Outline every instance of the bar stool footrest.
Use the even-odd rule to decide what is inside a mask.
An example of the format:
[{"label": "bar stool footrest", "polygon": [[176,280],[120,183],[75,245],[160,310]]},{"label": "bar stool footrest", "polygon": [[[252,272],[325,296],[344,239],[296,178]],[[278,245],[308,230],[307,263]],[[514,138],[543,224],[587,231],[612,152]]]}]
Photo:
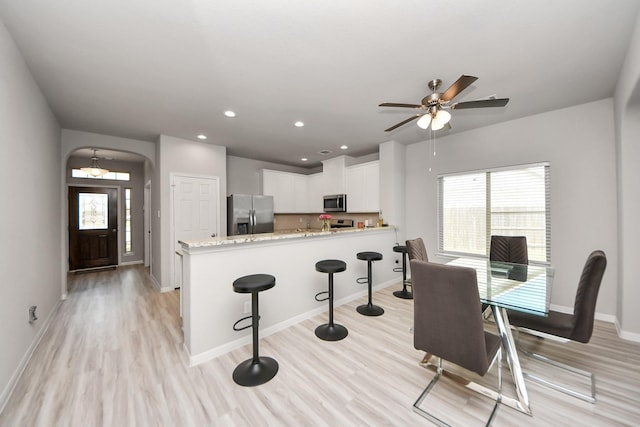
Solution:
[{"label": "bar stool footrest", "polygon": [[[233,328],[234,331],[241,331],[249,328],[253,326],[253,324],[250,324],[243,327],[237,327],[238,324],[243,321],[250,319],[252,319],[252,315],[248,315],[250,316],[246,316],[240,319],[234,323]],[[260,316],[258,316],[258,320],[260,320]]]},{"label": "bar stool footrest", "polygon": [[[318,292],[314,297],[316,301],[321,302],[325,301],[329,299],[329,292],[327,291],[321,291],[323,292]],[[322,298],[318,298],[322,295],[326,295],[326,297]]]}]

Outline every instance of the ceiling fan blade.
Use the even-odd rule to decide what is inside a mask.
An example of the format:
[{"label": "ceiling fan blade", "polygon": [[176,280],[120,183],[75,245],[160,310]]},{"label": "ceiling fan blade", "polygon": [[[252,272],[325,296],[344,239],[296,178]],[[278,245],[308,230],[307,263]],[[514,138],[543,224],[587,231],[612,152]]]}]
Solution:
[{"label": "ceiling fan blade", "polygon": [[399,127],[412,121],[417,119],[423,115],[421,114],[417,114],[413,116],[412,116],[405,120],[387,129],[385,129],[385,132],[388,132],[393,130]]},{"label": "ceiling fan blade", "polygon": [[498,107],[502,107],[506,106],[509,101],[509,98],[503,98],[499,99],[491,99],[481,100],[462,102],[457,103],[450,106],[451,109],[464,109],[477,108]]},{"label": "ceiling fan blade", "polygon": [[465,75],[463,75],[447,89],[440,98],[440,100],[446,102],[452,99],[461,92],[478,79],[477,77]]},{"label": "ceiling fan blade", "polygon": [[381,107],[394,107],[413,108],[422,108],[425,106],[421,105],[414,104],[394,103],[382,103],[378,105]]}]

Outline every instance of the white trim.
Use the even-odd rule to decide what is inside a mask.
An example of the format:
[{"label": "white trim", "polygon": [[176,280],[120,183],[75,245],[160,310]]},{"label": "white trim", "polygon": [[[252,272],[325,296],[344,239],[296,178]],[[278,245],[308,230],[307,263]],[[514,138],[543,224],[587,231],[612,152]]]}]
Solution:
[{"label": "white trim", "polygon": [[514,165],[499,167],[480,169],[447,173],[438,174],[437,178],[470,174],[484,173],[489,172],[498,172],[512,170],[516,170],[525,168],[540,167],[550,167],[550,161],[542,161],[544,162],[530,163],[526,163]]},{"label": "white trim", "polygon": [[[191,367],[208,361],[248,344],[252,343],[252,333],[236,340],[195,355],[191,355],[186,345],[182,345],[188,358],[188,365]],[[259,331],[260,338],[264,338],[317,315],[328,311],[328,307],[325,305],[314,309],[285,320]],[[334,302],[334,308],[341,306],[368,294],[366,289]],[[377,291],[393,285],[397,285],[397,279],[393,279],[372,287],[372,290]]]},{"label": "white trim", "polygon": [[156,289],[161,292],[167,292],[174,289],[170,288],[172,289],[163,289],[160,285],[160,284],[154,276],[150,272],[149,276],[153,283]]},{"label": "white trim", "polygon": [[10,379],[6,386],[0,395],[0,414],[3,411],[17,384],[36,349],[50,326],[55,315],[58,311],[64,298],[60,299],[44,321],[43,325],[37,333],[35,337]]},{"label": "white trim", "polygon": [[138,260],[134,261],[121,262],[119,265],[119,266],[123,266],[134,265],[142,264],[145,262],[142,260]]},{"label": "white trim", "polygon": [[618,336],[623,339],[635,342],[640,342],[640,333],[629,332],[622,330],[621,326],[617,318],[615,320],[615,325]]}]

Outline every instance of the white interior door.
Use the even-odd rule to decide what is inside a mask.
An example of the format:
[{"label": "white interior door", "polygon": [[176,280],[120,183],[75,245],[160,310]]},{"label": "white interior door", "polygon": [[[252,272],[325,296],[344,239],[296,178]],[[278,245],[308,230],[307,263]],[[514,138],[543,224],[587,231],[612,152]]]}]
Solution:
[{"label": "white interior door", "polygon": [[174,245],[173,282],[174,289],[182,286],[182,262],[181,247],[178,241],[195,239],[200,240],[219,235],[219,177],[200,177],[180,175],[173,175],[172,185],[173,191],[173,241]]}]

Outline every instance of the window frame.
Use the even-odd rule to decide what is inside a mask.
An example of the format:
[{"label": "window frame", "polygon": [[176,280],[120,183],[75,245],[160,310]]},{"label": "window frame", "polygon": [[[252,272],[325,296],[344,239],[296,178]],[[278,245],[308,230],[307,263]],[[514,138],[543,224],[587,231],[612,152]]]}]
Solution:
[{"label": "window frame", "polygon": [[[531,264],[546,265],[550,265],[551,261],[551,169],[550,161],[542,162],[522,164],[491,168],[463,171],[439,174],[436,179],[437,179],[436,203],[437,207],[437,233],[438,255],[446,257],[463,257],[489,258],[491,227],[491,206],[490,202],[491,192],[491,183],[490,174],[503,171],[520,170],[537,167],[544,167],[545,205],[545,249],[546,261],[530,261]],[[444,250],[444,228],[443,221],[444,217],[443,206],[443,178],[457,176],[471,175],[474,174],[484,174],[487,176],[485,193],[486,239],[485,255],[460,251]]]}]

